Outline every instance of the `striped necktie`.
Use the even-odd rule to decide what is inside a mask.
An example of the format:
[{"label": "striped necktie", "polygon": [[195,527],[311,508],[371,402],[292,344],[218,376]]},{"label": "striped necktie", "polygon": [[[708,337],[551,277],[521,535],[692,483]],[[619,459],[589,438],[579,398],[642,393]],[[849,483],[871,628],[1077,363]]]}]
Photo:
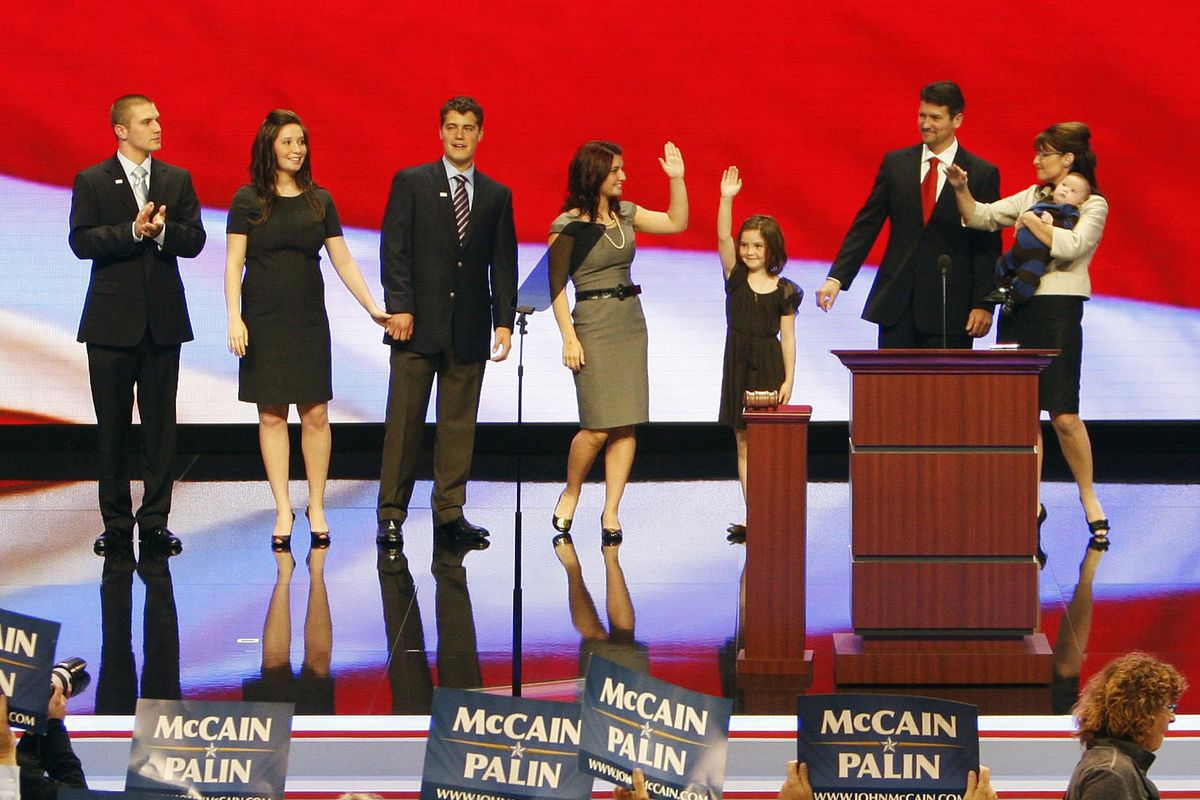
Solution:
[{"label": "striped necktie", "polygon": [[466,190],[466,177],[457,174],[454,178],[456,185],[453,198],[458,235],[460,244],[464,243],[469,222],[470,209],[468,196]]}]

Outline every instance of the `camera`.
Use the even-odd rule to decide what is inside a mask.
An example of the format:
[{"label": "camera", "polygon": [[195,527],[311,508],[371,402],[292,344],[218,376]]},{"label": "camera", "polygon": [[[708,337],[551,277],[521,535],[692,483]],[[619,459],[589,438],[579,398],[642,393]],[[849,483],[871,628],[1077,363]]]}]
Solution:
[{"label": "camera", "polygon": [[52,667],[51,683],[59,688],[68,697],[76,696],[85,691],[91,681],[91,677],[87,670],[87,662],[79,657],[70,657],[60,661]]}]

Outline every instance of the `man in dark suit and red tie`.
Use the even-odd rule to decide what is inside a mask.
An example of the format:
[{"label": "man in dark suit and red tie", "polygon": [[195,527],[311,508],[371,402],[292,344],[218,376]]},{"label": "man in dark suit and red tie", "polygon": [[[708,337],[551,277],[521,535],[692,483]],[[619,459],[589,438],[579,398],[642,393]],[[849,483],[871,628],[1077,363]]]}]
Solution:
[{"label": "man in dark suit and red tie", "polygon": [[517,283],[517,249],[511,191],[474,168],[475,151],[483,135],[483,110],[473,98],[460,96],[451,99],[442,106],[440,135],[444,152],[442,159],[399,171],[394,177],[382,227],[381,272],[387,311],[392,314],[384,341],[391,345],[389,387],[377,512],[377,542],[388,547],[402,547],[402,525],[406,519],[423,442],[424,424],[435,376],[438,382],[436,439],[433,456],[434,484],[431,501],[435,534],[444,546],[460,549],[486,549],[488,532],[463,517],[480,393],[486,361],[503,361],[510,351]]},{"label": "man in dark suit and red tie", "polygon": [[945,301],[945,342],[947,347],[971,349],[973,339],[986,335],[992,325],[992,305],[982,300],[994,287],[994,267],[1000,252],[1000,235],[963,227],[952,190],[945,190],[945,170],[952,162],[968,172],[971,192],[988,203],[999,198],[999,173],[997,167],[964,151],[954,135],[962,122],[965,103],[960,88],[951,81],[938,81],[921,88],[918,120],[922,144],[886,153],[869,197],[855,219],[822,286],[817,290],[817,305],[828,312],[841,290],[848,290],[887,219],[890,223],[888,242],[876,278],[865,303],[863,318],[877,324],[879,348],[938,348],[943,346],[943,308],[941,256],[949,257]]},{"label": "man in dark suit and red tie", "polygon": [[[137,525],[143,553],[176,554],[182,543],[168,528],[176,448],[176,397],[181,343],[193,339],[177,258],[197,257],[206,242],[199,205],[189,173],[152,156],[161,148],[162,130],[156,105],[143,95],[125,95],[113,103],[109,117],[119,146],[115,156],[77,174],[73,183],[69,243],[77,258],[91,260],[91,274],[77,339],[86,344],[99,444],[99,503],[105,529],[93,546],[99,556],[118,548],[132,548],[132,528]],[[144,494],[140,507],[133,513],[127,459],[135,390],[142,430],[141,463]]]}]

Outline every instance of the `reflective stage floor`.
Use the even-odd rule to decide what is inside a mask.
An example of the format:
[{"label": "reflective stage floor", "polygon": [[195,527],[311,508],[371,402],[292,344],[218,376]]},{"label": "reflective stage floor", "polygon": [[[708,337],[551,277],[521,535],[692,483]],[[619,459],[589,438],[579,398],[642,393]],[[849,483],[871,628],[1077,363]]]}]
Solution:
[{"label": "reflective stage floor", "polygon": [[[132,714],[137,696],[295,701],[297,714],[420,714],[427,709],[432,686],[479,687],[508,694],[513,682],[514,484],[472,482],[467,516],[492,531],[490,550],[464,553],[433,547],[429,511],[416,509],[406,525],[403,554],[376,550],[374,481],[333,481],[327,497],[333,542],[328,551],[309,551],[302,483],[291,486],[298,513],[292,557],[270,551],[271,506],[264,482],[182,482],[177,485],[170,527],[185,541],[183,554],[168,559],[94,556],[90,546],[99,529],[94,483],[3,483],[0,498],[0,607],[63,622],[58,655],[80,655],[91,664],[92,685],[71,704],[74,713]],[[581,659],[591,652],[649,669],[653,675],[706,693],[729,694],[744,547],[726,544],[723,529],[741,515],[739,489],[734,481],[631,483],[621,509],[626,542],[606,559],[600,551],[600,485],[586,485],[573,532],[580,567],[572,579],[551,546],[550,512],[561,486],[541,483],[524,485],[521,691],[527,696],[571,699],[578,689]],[[1113,526],[1111,551],[1093,555],[1080,577],[1087,533],[1072,484],[1045,484],[1047,568],[1041,573],[1042,628],[1070,675],[1072,654],[1084,653],[1083,678],[1115,654],[1137,649],[1154,652],[1200,682],[1200,646],[1194,637],[1200,618],[1200,491],[1192,484],[1109,484],[1098,487]],[[849,630],[849,489],[843,482],[809,485],[807,635],[815,654],[813,691],[832,691],[832,634]],[[1180,713],[1200,711],[1200,692],[1183,696]],[[420,482],[414,498],[428,498],[429,483]]]}]

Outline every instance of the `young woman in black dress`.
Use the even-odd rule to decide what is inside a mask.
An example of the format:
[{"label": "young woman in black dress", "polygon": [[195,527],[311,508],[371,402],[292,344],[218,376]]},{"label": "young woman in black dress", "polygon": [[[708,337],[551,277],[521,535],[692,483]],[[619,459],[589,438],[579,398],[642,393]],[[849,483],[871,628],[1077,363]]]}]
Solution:
[{"label": "young woman in black dress", "polygon": [[[774,218],[766,215],[754,215],[743,221],[736,240],[732,234],[732,201],[743,185],[736,166],[731,166],[723,173],[717,223],[719,254],[725,278],[727,328],[719,421],[733,428],[736,436],[738,473],[745,501],[747,458],[746,426],[742,416],[745,391],[778,391],[778,405],[787,404],[792,392],[795,366],[795,314],[804,293],[795,283],[779,275],[787,261],[782,232]],[[733,543],[743,542],[746,534],[744,523],[733,523],[728,529],[728,539]]]},{"label": "young woman in black dress", "polygon": [[228,318],[228,348],[239,357],[239,400],[258,404],[260,449],[276,507],[271,547],[278,551],[289,549],[294,515],[288,491],[290,449],[287,422],[290,405],[296,404],[301,422],[301,440],[308,485],[308,517],[313,548],[327,547],[330,539],[323,501],[331,447],[327,403],[332,397],[331,346],[319,252],[323,245],[340,278],[354,297],[380,326],[389,318],[376,303],[346,245],[330,193],[313,184],[306,129],[298,116],[287,110],[273,110],[263,122],[252,147],[251,183],[240,188],[233,198],[228,218],[225,287]]}]

